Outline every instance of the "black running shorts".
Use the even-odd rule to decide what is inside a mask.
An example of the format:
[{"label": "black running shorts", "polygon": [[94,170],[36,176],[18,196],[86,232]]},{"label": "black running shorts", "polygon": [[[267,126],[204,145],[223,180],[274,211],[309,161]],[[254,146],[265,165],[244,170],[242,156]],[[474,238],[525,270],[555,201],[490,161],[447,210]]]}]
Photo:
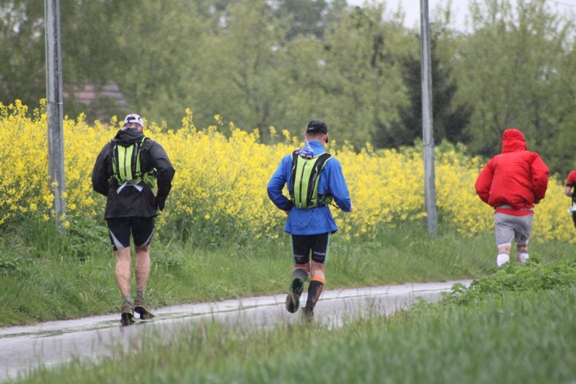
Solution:
[{"label": "black running shorts", "polygon": [[312,235],[292,235],[292,245],[295,264],[306,264],[310,262],[310,256],[313,261],[320,263],[326,263],[329,251],[330,239],[330,233],[324,233],[326,234]]},{"label": "black running shorts", "polygon": [[114,250],[119,250],[130,246],[130,237],[132,236],[135,246],[149,246],[153,238],[155,226],[155,217],[128,217],[126,218],[116,218],[106,219],[107,223],[111,242]]}]

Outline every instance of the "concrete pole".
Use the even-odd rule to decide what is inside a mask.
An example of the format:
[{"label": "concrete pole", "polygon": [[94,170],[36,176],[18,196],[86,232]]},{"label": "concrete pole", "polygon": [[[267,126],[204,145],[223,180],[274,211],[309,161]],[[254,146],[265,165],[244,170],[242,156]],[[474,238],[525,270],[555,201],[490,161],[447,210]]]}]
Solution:
[{"label": "concrete pole", "polygon": [[56,221],[61,233],[65,234],[65,221],[66,207],[64,198],[65,186],[64,161],[63,109],[62,76],[60,22],[60,7],[59,0],[45,0],[46,36],[46,61],[47,95],[48,139],[50,188],[54,196],[54,209],[56,217]]},{"label": "concrete pole", "polygon": [[436,238],[437,233],[437,223],[436,200],[434,162],[433,118],[432,115],[432,86],[431,63],[430,36],[430,28],[429,19],[428,0],[421,0],[421,63],[422,99],[422,120],[423,124],[424,168],[425,206],[427,214],[427,224],[428,232]]}]

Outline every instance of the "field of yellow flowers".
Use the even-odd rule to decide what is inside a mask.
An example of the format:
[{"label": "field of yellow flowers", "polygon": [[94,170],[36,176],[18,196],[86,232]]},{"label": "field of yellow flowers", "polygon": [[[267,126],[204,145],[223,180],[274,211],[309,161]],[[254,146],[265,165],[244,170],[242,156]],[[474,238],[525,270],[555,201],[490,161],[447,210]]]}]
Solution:
[{"label": "field of yellow flowers", "polygon": [[[261,144],[257,132],[249,133],[233,126],[224,127],[217,116],[213,126],[201,130],[194,126],[191,112],[187,111],[181,127],[177,131],[152,122],[147,123],[145,134],[163,145],[177,170],[172,192],[158,223],[163,228],[189,232],[202,231],[203,236],[242,236],[250,240],[261,236],[276,237],[281,231],[286,216],[267,199],[266,184],[282,158],[302,144],[302,137],[292,137],[286,132],[279,133],[270,128],[276,143],[271,145]],[[420,221],[425,217],[423,175],[424,171],[421,147],[378,151],[368,146],[356,153],[348,145],[333,141],[327,149],[341,161],[354,206],[354,213],[348,214],[332,209],[342,233],[346,238],[371,238],[382,225],[396,225],[403,221]],[[0,155],[3,163],[0,180],[0,228],[10,223],[15,225],[24,218],[45,222],[51,218],[53,197],[49,189],[47,147],[47,119],[44,111],[36,110],[30,115],[26,106],[16,102],[7,106],[0,104]],[[465,155],[465,149],[442,145],[435,149],[435,166],[438,215],[442,222],[449,224],[464,237],[492,230],[492,209],[480,201],[474,190],[474,182],[484,161]],[[115,117],[108,125],[99,124],[88,125],[81,115],[77,121],[65,118],[64,125],[67,224],[75,219],[102,221],[105,199],[91,190],[91,171],[98,153],[121,125]],[[569,200],[562,194],[563,184],[562,180],[551,179],[546,198],[536,208],[533,236],[536,241],[556,240],[572,242],[574,229],[568,212]]]}]

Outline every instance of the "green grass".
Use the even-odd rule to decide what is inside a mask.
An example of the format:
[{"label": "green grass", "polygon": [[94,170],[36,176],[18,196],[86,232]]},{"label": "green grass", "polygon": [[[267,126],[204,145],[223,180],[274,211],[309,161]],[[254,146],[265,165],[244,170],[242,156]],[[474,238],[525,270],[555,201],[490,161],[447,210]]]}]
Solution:
[{"label": "green grass", "polygon": [[[358,320],[348,320],[341,329],[313,324],[280,325],[272,329],[256,329],[246,325],[206,323],[184,326],[169,337],[158,332],[140,334],[143,338],[113,349],[113,354],[98,363],[78,361],[52,369],[42,369],[18,381],[24,383],[271,383],[511,383],[576,382],[576,313],[572,310],[576,304],[574,244],[531,242],[529,263],[522,267],[513,262],[500,269],[495,268],[495,248],[492,234],[473,238],[463,238],[445,229],[434,239],[416,224],[383,229],[376,239],[347,241],[335,234],[327,268],[327,289],[474,278],[471,288],[457,288],[436,305],[422,301],[409,310],[386,317],[377,314]],[[89,226],[63,238],[48,226],[0,237],[0,247],[7,251],[0,256],[0,301],[3,305],[2,326],[115,312],[119,310],[120,298],[114,279],[114,260],[104,232]],[[153,245],[153,262],[147,296],[152,307],[175,304],[284,293],[289,283],[292,267],[289,237],[285,235],[275,240],[262,240],[215,246],[176,242],[160,237]]]},{"label": "green grass", "polygon": [[[44,321],[118,312],[121,302],[114,278],[114,258],[104,228],[91,226],[75,228],[64,238],[47,224],[45,228],[22,228],[19,232],[1,235],[0,246],[7,251],[0,256],[0,301],[3,305],[0,326],[18,325]],[[215,246],[176,242],[159,236],[152,245],[152,268],[147,290],[147,299],[151,307],[283,293],[289,285],[293,262],[290,251],[290,237],[284,233],[278,240],[264,239],[236,244],[230,242]],[[356,239],[347,242],[340,234],[334,235],[326,271],[326,289],[332,289],[432,281],[445,281],[480,277],[492,272],[495,261],[495,248],[492,234],[471,238],[462,238],[449,231],[442,232],[435,240],[415,224],[383,229],[375,240]],[[539,244],[535,241],[530,248],[530,256],[551,264],[574,254],[575,246],[564,244]]]},{"label": "green grass", "polygon": [[131,383],[389,383],[570,383],[576,379],[576,313],[572,310],[576,305],[576,292],[575,288],[561,287],[556,290],[520,293],[507,291],[501,295],[488,296],[474,306],[456,306],[428,305],[387,317],[377,316],[351,322],[337,329],[314,325],[300,326],[281,325],[271,330],[259,330],[237,326],[225,327],[212,322],[180,328],[171,338],[158,334],[144,336],[139,347],[135,343],[128,352],[117,352],[97,365],[78,361],[53,370],[43,369],[20,383]]}]

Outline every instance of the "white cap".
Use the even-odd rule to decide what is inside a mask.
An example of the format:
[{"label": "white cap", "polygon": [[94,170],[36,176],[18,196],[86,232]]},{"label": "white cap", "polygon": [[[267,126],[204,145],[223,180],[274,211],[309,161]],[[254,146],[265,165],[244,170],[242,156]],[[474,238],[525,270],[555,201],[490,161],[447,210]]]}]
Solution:
[{"label": "white cap", "polygon": [[142,118],[137,114],[128,114],[124,120],[123,126],[125,126],[129,123],[136,123],[140,125],[142,127],[144,127],[144,124]]}]

